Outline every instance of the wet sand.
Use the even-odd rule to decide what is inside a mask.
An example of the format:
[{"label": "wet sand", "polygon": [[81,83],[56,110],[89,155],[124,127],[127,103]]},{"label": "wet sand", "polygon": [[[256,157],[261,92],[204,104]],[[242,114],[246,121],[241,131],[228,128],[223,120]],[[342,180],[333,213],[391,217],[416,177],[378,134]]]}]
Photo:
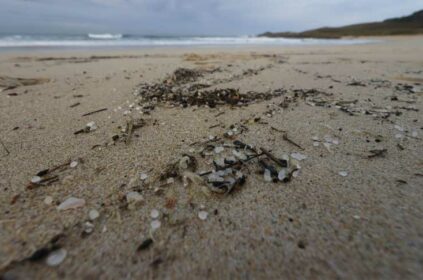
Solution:
[{"label": "wet sand", "polygon": [[[192,48],[98,51],[0,52],[0,77],[9,77],[0,94],[0,273],[6,279],[84,278],[113,279],[127,278],[218,279],[370,278],[415,279],[422,274],[423,246],[423,151],[422,146],[423,36],[388,39],[384,43],[350,46]],[[307,157],[299,162],[301,169],[290,182],[266,182],[260,165],[253,160],[242,169],[247,181],[227,194],[219,194],[196,182],[186,185],[178,178],[166,185],[158,180],[168,164],[187,154],[194,154],[200,165],[196,172],[212,170],[214,154],[201,157],[198,152],[207,144],[211,136],[222,138],[222,142],[208,143],[219,147],[237,140],[269,151],[278,158],[285,154],[299,153]],[[209,89],[233,88],[242,93],[284,90],[282,95],[243,106],[224,104],[215,106],[180,106],[174,102],[158,102],[151,110],[135,93],[142,83],[161,84],[180,67],[205,71],[203,75],[182,86],[198,83],[208,84]],[[66,250],[66,258],[54,268],[46,264],[47,255],[59,248]],[[56,207],[70,197],[84,199],[85,205],[76,209],[60,211]],[[143,126],[133,130],[127,142],[123,130],[131,118],[144,120]],[[41,79],[42,83],[27,85],[16,83],[6,90],[11,78]],[[140,203],[127,202],[127,194],[135,191],[144,198]],[[233,126],[247,128],[230,139],[223,137]],[[32,177],[48,167],[50,172],[41,175],[42,183],[30,184]],[[95,122],[97,129],[76,134],[90,122]],[[88,214],[94,208],[101,216],[90,222]],[[160,221],[160,228],[152,230],[152,220]],[[159,218],[151,218],[153,208],[159,211]],[[204,221],[198,217],[201,211],[209,213]],[[76,167],[70,168],[71,161],[77,161]],[[84,116],[99,109],[108,109]],[[234,148],[225,147],[225,153]]]}]

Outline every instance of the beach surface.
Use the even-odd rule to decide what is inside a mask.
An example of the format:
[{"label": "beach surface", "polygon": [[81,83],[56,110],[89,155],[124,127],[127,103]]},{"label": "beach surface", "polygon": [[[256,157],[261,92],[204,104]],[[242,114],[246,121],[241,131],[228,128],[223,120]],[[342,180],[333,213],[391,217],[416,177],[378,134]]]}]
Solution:
[{"label": "beach surface", "polygon": [[[6,279],[203,279],[358,279],[362,278],[417,279],[423,272],[423,130],[423,36],[386,38],[377,43],[350,46],[167,48],[132,50],[79,50],[11,51],[0,53],[0,273]],[[233,167],[243,179],[221,193],[220,184],[213,184],[200,172],[216,170],[216,162],[234,157],[238,162]],[[281,158],[289,158],[289,175],[280,182]],[[231,98],[203,101],[204,91],[210,96],[231,93]],[[182,100],[181,92],[197,96]],[[152,93],[167,93],[165,98]],[[169,173],[169,165],[178,170]],[[242,148],[238,141],[250,145]],[[182,68],[194,71],[175,71]]]}]

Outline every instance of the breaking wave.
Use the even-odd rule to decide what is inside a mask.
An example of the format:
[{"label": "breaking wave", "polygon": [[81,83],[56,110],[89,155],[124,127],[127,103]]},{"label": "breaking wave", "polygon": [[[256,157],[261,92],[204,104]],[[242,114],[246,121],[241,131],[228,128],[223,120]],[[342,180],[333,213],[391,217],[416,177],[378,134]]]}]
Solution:
[{"label": "breaking wave", "polygon": [[103,40],[115,40],[120,39],[124,36],[121,34],[112,34],[108,33],[100,34],[90,33],[89,32],[88,37],[92,39]]}]

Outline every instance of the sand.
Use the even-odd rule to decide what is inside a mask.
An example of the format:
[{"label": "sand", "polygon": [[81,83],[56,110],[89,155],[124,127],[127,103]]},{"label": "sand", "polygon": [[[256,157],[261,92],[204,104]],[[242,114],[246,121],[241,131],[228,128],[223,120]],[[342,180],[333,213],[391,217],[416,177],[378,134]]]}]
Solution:
[{"label": "sand", "polygon": [[[368,278],[417,279],[423,272],[423,152],[422,145],[423,37],[384,38],[383,42],[356,46],[165,48],[134,50],[72,50],[20,51],[0,53],[0,77],[41,79],[43,84],[21,85],[0,92],[0,272],[5,279],[147,279],[151,278],[192,279],[257,279],[332,278],[351,279]],[[256,164],[248,166],[246,183],[227,195],[204,192],[204,187],[194,184],[185,187],[180,180],[156,190],[157,178],[168,164],[193,148],[192,143],[205,141],[211,136],[221,136],[231,125],[242,123],[249,129],[236,138],[254,146],[269,149],[276,156],[298,152],[308,157],[300,162],[300,174],[289,182],[267,183]],[[317,89],[325,93],[326,106],[315,106],[317,101],[300,99],[281,108],[282,96],[245,106],[190,107],[182,108],[160,103],[148,116],[136,110],[134,91],[141,82],[160,83],[178,67],[194,69],[221,69],[200,79],[205,82],[224,80],[211,88],[239,88],[240,92],[285,89],[291,94],[294,89]],[[52,249],[49,242],[58,235],[62,237],[54,244],[68,253],[57,266],[49,267],[45,255],[31,261],[30,257],[41,248]],[[145,119],[145,125],[135,130],[129,142],[118,141],[113,144],[112,137],[120,132],[130,117]],[[62,164],[66,167],[53,174],[58,176],[51,184],[28,188],[29,182],[38,172]],[[355,107],[372,113],[349,114],[333,104],[338,100],[356,101]],[[70,197],[82,198],[86,204],[73,210],[59,211],[56,207]],[[126,204],[126,196],[131,190],[142,194],[144,201],[131,207]],[[84,233],[91,209],[97,210],[100,216],[92,222],[92,233]],[[98,128],[91,132],[73,135],[93,120]],[[386,148],[386,155],[369,158],[370,150]],[[325,136],[339,141],[328,149],[323,145]],[[283,139],[283,131],[304,150]],[[160,221],[161,227],[152,231],[152,220]],[[81,115],[103,108],[108,109],[85,117]],[[160,211],[157,219],[150,217],[153,209]],[[136,180],[143,172],[149,177],[144,181]],[[373,112],[395,112],[384,117]],[[78,161],[77,167],[69,168],[70,161]],[[404,84],[412,86],[411,92],[404,88]],[[143,249],[136,249],[149,238]],[[313,137],[318,137],[318,144],[313,144]],[[258,117],[259,121],[247,121]]]}]

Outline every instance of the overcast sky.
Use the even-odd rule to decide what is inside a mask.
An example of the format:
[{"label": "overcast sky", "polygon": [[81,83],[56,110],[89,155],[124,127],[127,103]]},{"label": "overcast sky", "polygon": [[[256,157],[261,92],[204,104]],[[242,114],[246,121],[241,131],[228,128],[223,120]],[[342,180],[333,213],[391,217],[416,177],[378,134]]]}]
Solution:
[{"label": "overcast sky", "polygon": [[423,9],[423,0],[0,0],[0,33],[20,34],[25,33],[75,33],[104,32],[159,35],[247,35],[260,33],[264,31],[297,31],[324,26],[335,26],[368,21],[373,21],[410,14],[417,10]]}]

